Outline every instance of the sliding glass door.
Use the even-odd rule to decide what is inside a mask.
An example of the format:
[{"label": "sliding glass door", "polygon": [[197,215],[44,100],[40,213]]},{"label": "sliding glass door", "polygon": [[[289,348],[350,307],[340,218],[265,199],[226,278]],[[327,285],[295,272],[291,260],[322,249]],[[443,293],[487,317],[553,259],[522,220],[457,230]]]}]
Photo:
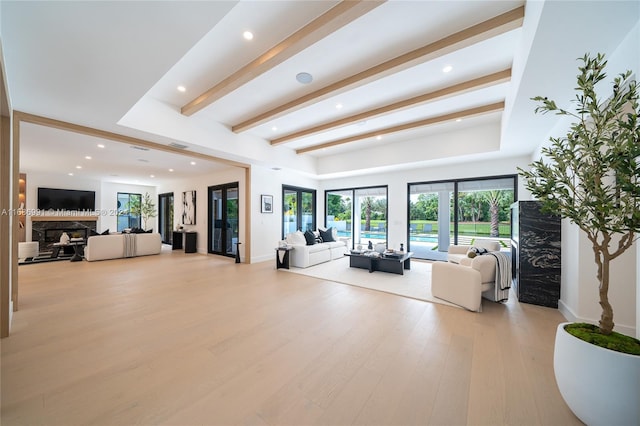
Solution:
[{"label": "sliding glass door", "polygon": [[209,253],[235,257],[236,253],[239,231],[239,211],[238,182],[208,187],[209,214],[208,212],[209,220],[208,251]]},{"label": "sliding glass door", "polygon": [[414,183],[408,185],[408,232],[409,249],[414,252],[414,257],[432,260],[445,260],[449,244],[471,244],[480,239],[491,239],[499,241],[505,249],[509,247],[510,237],[510,206],[517,197],[516,190],[516,175],[432,182]]},{"label": "sliding glass door", "polygon": [[359,245],[368,246],[369,241],[374,245],[378,243],[386,243],[388,229],[387,186],[356,188],[334,190],[325,191],[325,204],[326,208],[325,223],[327,228],[332,227],[337,229],[339,237],[349,238],[349,247],[355,247]]}]

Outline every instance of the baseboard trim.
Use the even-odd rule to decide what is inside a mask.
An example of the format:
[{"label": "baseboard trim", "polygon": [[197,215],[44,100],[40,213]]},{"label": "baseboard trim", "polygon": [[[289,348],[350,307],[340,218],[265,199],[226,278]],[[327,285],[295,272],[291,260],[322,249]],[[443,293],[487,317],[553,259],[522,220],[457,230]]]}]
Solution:
[{"label": "baseboard trim", "polygon": [[[582,322],[594,324],[598,324],[599,319],[582,318],[578,316],[561,300],[559,300],[558,305],[558,309],[561,314],[570,322]],[[623,325],[619,324],[615,324],[614,330],[620,333],[628,336],[635,337],[636,335],[636,328],[632,326]],[[614,320],[615,323],[615,317]]]}]

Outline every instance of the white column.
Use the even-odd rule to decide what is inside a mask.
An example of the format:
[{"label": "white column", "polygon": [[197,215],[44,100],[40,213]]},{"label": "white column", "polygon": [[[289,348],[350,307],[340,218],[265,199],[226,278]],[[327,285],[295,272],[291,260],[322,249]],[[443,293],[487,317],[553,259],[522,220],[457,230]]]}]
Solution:
[{"label": "white column", "polygon": [[438,192],[439,196],[438,207],[438,251],[444,252],[448,251],[448,247],[450,244],[450,203],[449,199],[451,191],[445,190]]}]

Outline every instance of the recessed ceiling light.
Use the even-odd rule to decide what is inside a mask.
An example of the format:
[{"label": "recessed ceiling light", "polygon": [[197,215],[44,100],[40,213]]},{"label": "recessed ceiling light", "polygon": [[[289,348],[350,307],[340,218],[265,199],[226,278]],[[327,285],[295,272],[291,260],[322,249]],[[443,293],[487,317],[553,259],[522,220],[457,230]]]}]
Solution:
[{"label": "recessed ceiling light", "polygon": [[192,165],[196,165],[196,162],[195,161],[191,161],[190,164]]},{"label": "recessed ceiling light", "polygon": [[272,131],[277,131],[278,130],[277,126],[273,126],[272,129]]},{"label": "recessed ceiling light", "polygon": [[301,72],[296,75],[296,79],[299,83],[304,84],[308,84],[312,82],[314,77],[310,74],[306,72]]},{"label": "recessed ceiling light", "polygon": [[452,71],[452,66],[450,65],[445,66],[442,70],[442,72],[447,73],[451,71]]},{"label": "recessed ceiling light", "polygon": [[74,174],[70,172],[71,173],[68,173],[69,176],[73,176]]},{"label": "recessed ceiling light", "polygon": [[249,31],[245,31],[243,34],[244,39],[247,40],[252,40],[254,37],[253,33]]},{"label": "recessed ceiling light", "polygon": [[82,166],[78,165],[77,164],[76,169],[82,169]]},{"label": "recessed ceiling light", "polygon": [[336,104],[336,109],[340,109],[344,106],[340,103]]},{"label": "recessed ceiling light", "polygon": [[376,136],[377,141],[378,140],[381,140],[383,138],[381,137],[383,136],[380,135]]},{"label": "recessed ceiling light", "polygon": [[170,172],[173,172],[175,170],[171,168],[167,170]]},{"label": "recessed ceiling light", "polygon": [[100,148],[105,148],[105,145],[102,144],[98,144],[97,147]]},{"label": "recessed ceiling light", "polygon": [[85,156],[85,159],[90,160],[93,158],[90,156]]},{"label": "recessed ceiling light", "polygon": [[155,178],[155,175],[151,174],[150,177],[151,178]]},{"label": "recessed ceiling light", "polygon": [[177,86],[177,90],[181,92],[186,92],[186,88],[184,86],[180,85],[181,86]]},{"label": "recessed ceiling light", "polygon": [[462,120],[462,118],[459,118],[454,121],[458,122],[461,122]]}]

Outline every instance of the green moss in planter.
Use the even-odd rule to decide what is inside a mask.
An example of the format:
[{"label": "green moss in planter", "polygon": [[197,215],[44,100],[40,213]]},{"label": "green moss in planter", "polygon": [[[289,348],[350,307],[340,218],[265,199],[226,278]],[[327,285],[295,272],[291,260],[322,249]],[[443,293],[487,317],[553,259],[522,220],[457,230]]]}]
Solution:
[{"label": "green moss in planter", "polygon": [[640,340],[613,331],[610,335],[605,335],[601,333],[598,326],[585,323],[573,323],[565,326],[565,331],[582,340],[596,345],[605,348],[627,354],[636,355],[640,355]]}]

